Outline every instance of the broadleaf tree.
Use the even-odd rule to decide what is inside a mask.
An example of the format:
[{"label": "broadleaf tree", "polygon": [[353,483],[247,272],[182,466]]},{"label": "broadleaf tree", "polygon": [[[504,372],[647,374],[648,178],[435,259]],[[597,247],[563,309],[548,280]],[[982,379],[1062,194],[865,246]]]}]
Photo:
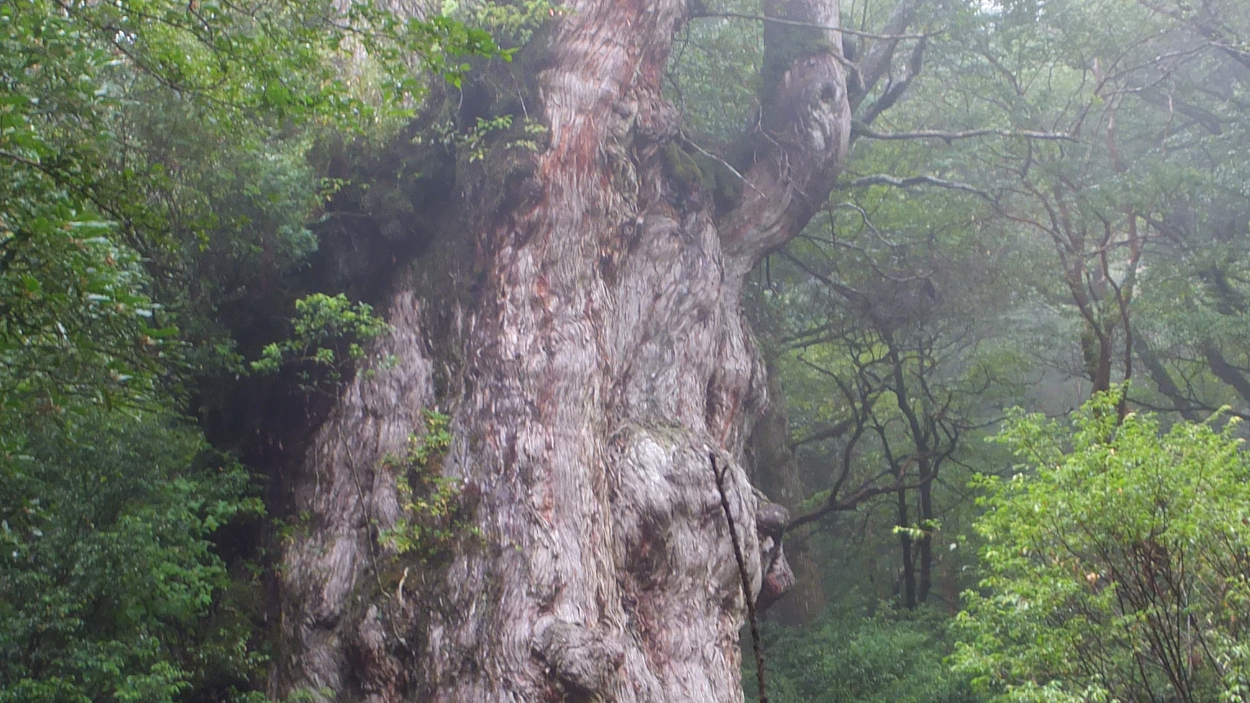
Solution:
[{"label": "broadleaf tree", "polygon": [[1171,700],[1188,701],[1245,701],[1250,694],[1250,671],[1244,617],[1250,596],[1248,463],[1234,421],[1178,422],[1165,431],[1152,416],[1132,413],[1120,420],[1118,390],[1093,397],[1074,418],[1071,428],[1035,415],[1016,414],[1001,436],[1020,460],[1015,475],[984,480],[986,513],[977,521],[984,577],[978,589],[968,592],[968,608],[957,618],[962,638],[954,658],[957,668],[975,675],[974,681],[1002,701]]}]

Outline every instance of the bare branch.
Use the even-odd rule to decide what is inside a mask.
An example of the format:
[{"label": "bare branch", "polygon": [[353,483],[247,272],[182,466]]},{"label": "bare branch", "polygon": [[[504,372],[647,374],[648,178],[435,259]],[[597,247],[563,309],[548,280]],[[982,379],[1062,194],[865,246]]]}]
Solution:
[{"label": "bare branch", "polygon": [[839,32],[843,34],[890,41],[923,39],[938,33],[928,34],[878,34],[829,25],[819,24],[758,15],[733,12],[706,12],[695,15],[691,19],[710,18],[730,18],[743,19],[766,22],[789,26],[812,28]]},{"label": "bare branch", "polygon": [[795,440],[790,443],[790,448],[793,449],[806,444],[818,442],[830,439],[835,439],[839,438],[847,432],[854,424],[850,419],[840,421],[829,427],[813,432],[802,438]]},{"label": "bare branch", "polygon": [[885,185],[906,188],[918,185],[931,185],[942,188],[967,192],[992,202],[995,200],[991,194],[972,185],[965,183],[943,179],[931,176],[916,176],[905,178],[900,178],[884,174],[869,175],[838,184],[842,188],[850,188],[877,185]]},{"label": "bare branch", "polygon": [[794,519],[785,528],[786,533],[791,532],[804,525],[818,520],[831,513],[855,511],[862,504],[871,498],[881,495],[917,489],[933,479],[929,478],[913,483],[894,483],[882,486],[874,486],[870,480],[842,499],[832,499],[818,509]]},{"label": "bare branch", "polygon": [[940,139],[949,143],[954,140],[990,136],[997,136],[1011,138],[1024,138],[1042,140],[1078,141],[1071,134],[1028,130],[1010,130],[982,129],[961,131],[923,130],[888,133],[878,132],[859,122],[854,122],[852,128],[853,136],[882,140]]}]

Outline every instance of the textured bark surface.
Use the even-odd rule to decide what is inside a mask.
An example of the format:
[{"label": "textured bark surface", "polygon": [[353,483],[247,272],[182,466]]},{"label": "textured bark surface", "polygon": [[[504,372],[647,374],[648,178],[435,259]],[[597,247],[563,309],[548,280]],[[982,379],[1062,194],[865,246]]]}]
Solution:
[{"label": "textured bark surface", "polygon": [[[577,0],[546,37],[548,58],[536,86],[550,142],[523,167],[512,198],[469,194],[463,205],[476,241],[478,284],[471,299],[452,311],[435,312],[402,281],[388,313],[395,330],[378,351],[394,358],[393,366],[357,376],[309,450],[296,489],[296,504],[312,518],[284,555],[282,655],[272,682],[275,694],[303,688],[343,701],[740,701],[738,630],[744,616],[741,585],[709,453],[726,469],[726,491],[759,602],[773,600],[791,579],[778,540],[785,515],[754,492],[741,465],[743,445],[767,400],[765,372],[739,306],[743,277],[763,255],[792,237],[828,195],[847,144],[849,112],[836,32],[792,58],[777,85],[764,92],[766,143],[756,149],[739,205],[717,222],[709,195],[672,176],[665,157],[678,133],[678,114],[660,98],[660,84],[671,40],[687,9],[680,1]],[[450,563],[436,569],[387,554],[374,537],[399,517],[393,473],[380,465],[384,454],[401,452],[408,433],[421,431],[421,410],[435,404],[435,373],[448,391],[437,403],[453,412],[453,443],[441,466],[474,500],[474,522],[481,536],[463,539]],[[767,9],[790,20],[837,25],[836,2],[790,0]],[[438,364],[423,331],[433,314],[451,315],[450,338],[436,342],[456,364]]]},{"label": "textured bark surface", "polygon": [[[792,447],[788,413],[783,398],[784,393],[774,371],[770,367],[768,384],[770,400],[768,409],[756,424],[747,447],[747,456],[753,480],[757,487],[792,515],[802,514],[802,504],[812,492],[805,485],[798,460]],[[794,540],[786,542],[786,555],[794,576],[794,582],[787,595],[774,606],[770,614],[784,624],[798,626],[809,624],[825,613],[827,602],[824,590],[824,574],[810,554],[806,539]]]},{"label": "textured bark surface", "polygon": [[[420,324],[420,302],[406,289],[392,297],[388,317],[395,331],[376,349],[378,358],[394,355],[395,365],[376,375],[358,374],[312,441],[293,499],[301,512],[309,516],[309,524],[301,525],[284,555],[281,635],[283,647],[270,691],[277,696],[296,689],[345,691],[362,686],[381,690],[375,700],[398,700],[401,677],[391,677],[379,667],[396,668],[396,663],[374,654],[379,663],[355,672],[364,681],[351,681],[353,650],[387,652],[386,633],[379,627],[376,607],[362,619],[357,611],[370,609],[361,596],[379,591],[361,585],[364,578],[378,582],[380,552],[370,523],[392,525],[400,515],[394,474],[382,468],[383,456],[403,454],[409,435],[421,426],[422,409],[434,405],[432,370]],[[357,622],[352,622],[349,613],[357,615]]]}]

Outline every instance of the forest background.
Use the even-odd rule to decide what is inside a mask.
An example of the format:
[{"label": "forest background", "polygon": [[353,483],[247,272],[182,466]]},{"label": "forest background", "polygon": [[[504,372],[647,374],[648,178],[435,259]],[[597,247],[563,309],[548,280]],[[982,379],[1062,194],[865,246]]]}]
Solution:
[{"label": "forest background", "polygon": [[[1245,2],[958,2],[856,0],[842,5],[845,59],[853,65],[890,45],[890,57],[853,108],[852,147],[836,189],[803,233],[752,271],[743,302],[768,366],[774,407],[758,422],[747,453],[754,483],[793,515],[785,540],[797,584],[763,616],[769,694],[773,701],[1250,700],[1250,654],[1243,627],[1250,613],[1250,473],[1238,443],[1250,403],[1250,12]],[[275,574],[282,545],[308,521],[282,492],[282,442],[309,436],[388,325],[379,315],[382,274],[431,247],[409,224],[458,187],[456,171],[498,149],[541,150],[545,134],[537,120],[468,116],[457,107],[563,14],[545,3],[449,3],[423,19],[373,4],[2,0],[0,25],[0,701],[262,701],[277,648]],[[683,122],[667,167],[702,197],[723,198],[743,186],[729,153],[731,136],[758,119],[757,85],[769,77],[758,3],[734,1],[693,6],[670,55],[665,87]],[[454,489],[433,474],[408,487],[410,521],[377,539],[432,560],[457,524]],[[427,440],[408,459],[423,464],[446,419],[429,412]],[[421,162],[416,147],[433,143],[445,158]],[[343,224],[362,217],[375,224],[367,237]]]}]

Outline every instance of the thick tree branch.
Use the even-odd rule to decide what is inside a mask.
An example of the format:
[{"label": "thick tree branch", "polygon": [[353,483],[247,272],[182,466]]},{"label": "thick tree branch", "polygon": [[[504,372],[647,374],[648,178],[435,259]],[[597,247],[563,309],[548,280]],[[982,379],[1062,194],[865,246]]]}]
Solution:
[{"label": "thick tree branch", "polygon": [[1222,125],[1225,121],[1216,114],[1180,99],[1173,95],[1159,95],[1152,91],[1140,91],[1133,94],[1152,106],[1176,111],[1194,120],[1210,133],[1214,135],[1223,134]]},{"label": "thick tree branch", "polygon": [[[874,42],[859,61],[856,74],[855,87],[850,98],[851,109],[855,110],[880,79],[889,71],[899,39],[882,39]],[[924,0],[898,0],[883,28],[882,35],[902,35],[911,24]]]},{"label": "thick tree branch", "polygon": [[838,438],[842,436],[851,429],[854,423],[850,419],[840,421],[831,426],[811,433],[790,443],[791,449],[799,447],[808,444]]},{"label": "thick tree branch", "polygon": [[[870,124],[879,116],[895,104],[907,90],[914,79],[920,72],[923,64],[923,55],[927,44],[926,40],[921,40],[913,49],[902,78],[896,82],[891,81],[883,93],[860,114],[860,121],[865,125]],[[872,77],[872,82],[868,82],[863,76],[863,72],[859,71],[854,75],[853,87],[865,97],[879,77]],[[858,102],[852,99],[852,110],[856,107]]]},{"label": "thick tree branch", "polygon": [[1133,347],[1133,352],[1145,367],[1149,376],[1155,383],[1159,391],[1171,401],[1174,410],[1180,413],[1186,420],[1195,421],[1200,419],[1191,399],[1183,393],[1150,345],[1148,339],[1139,335]]},{"label": "thick tree branch", "polygon": [[756,131],[747,136],[745,146],[754,155],[752,164],[742,172],[747,183],[737,207],[725,218],[720,234],[731,276],[746,275],[760,258],[784,244],[803,228],[828,197],[849,146],[850,120],[841,36],[834,28],[841,26],[838,3],[825,0],[771,0],[764,5],[765,15],[785,22],[767,22],[764,27],[765,54],[761,70],[760,119]]},{"label": "thick tree branch", "polygon": [[897,483],[881,486],[872,485],[871,481],[863,484],[845,498],[840,499],[833,497],[818,509],[794,519],[786,526],[786,533],[792,532],[802,526],[818,520],[834,512],[846,512],[855,510],[869,499],[880,495],[893,494],[903,491],[915,490],[932,479],[909,484]]},{"label": "thick tree branch", "polygon": [[1208,341],[1203,343],[1202,350],[1213,373],[1237,392],[1244,402],[1250,403],[1250,381],[1243,372],[1228,361],[1221,351],[1213,342]]}]

